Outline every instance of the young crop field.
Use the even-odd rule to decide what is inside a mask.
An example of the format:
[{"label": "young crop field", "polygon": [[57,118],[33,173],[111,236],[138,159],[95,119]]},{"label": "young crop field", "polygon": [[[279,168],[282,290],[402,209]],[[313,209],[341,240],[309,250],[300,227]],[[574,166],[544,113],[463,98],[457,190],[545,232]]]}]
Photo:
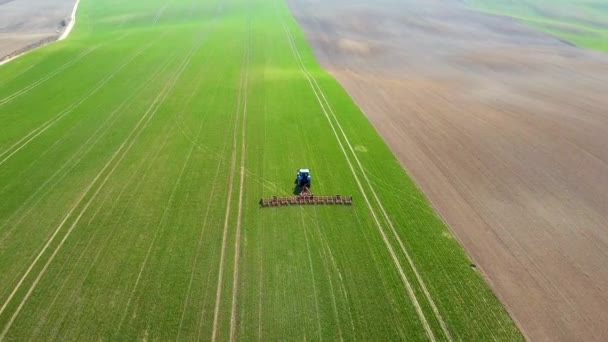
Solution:
[{"label": "young crop field", "polygon": [[608,51],[608,3],[603,0],[576,1],[572,0],[520,0],[510,1],[488,0],[466,0],[465,2],[472,7],[487,13],[512,17],[521,21],[531,26],[563,39],[579,46],[602,51]]},{"label": "young crop field", "polygon": [[[522,340],[522,336],[482,277],[362,113],[335,80],[319,67],[302,33],[282,0],[149,1],[81,0],[76,26],[69,39],[39,49],[0,67],[0,340],[326,340]],[[296,168],[312,168],[314,193],[353,195],[353,206],[311,206],[259,208],[259,197],[291,194]]]}]

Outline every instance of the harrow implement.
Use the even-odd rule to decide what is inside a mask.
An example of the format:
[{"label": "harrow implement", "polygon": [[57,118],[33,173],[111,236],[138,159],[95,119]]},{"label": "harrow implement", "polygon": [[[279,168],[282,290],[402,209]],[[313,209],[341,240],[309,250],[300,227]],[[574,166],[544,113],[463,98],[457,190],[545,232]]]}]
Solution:
[{"label": "harrow implement", "polygon": [[260,199],[259,203],[261,207],[277,207],[281,206],[304,205],[310,204],[313,205],[317,204],[338,205],[352,205],[352,196],[336,195],[314,195],[307,187],[303,187],[299,195],[282,197],[274,196]]},{"label": "harrow implement", "polygon": [[335,195],[331,196],[322,196],[314,195],[310,190],[312,179],[311,173],[309,169],[299,169],[296,175],[294,192],[295,196],[278,197],[278,196],[269,197],[260,199],[259,203],[261,207],[272,207],[296,205],[317,204],[324,204],[331,205],[335,204],[340,205],[352,205],[352,196]]}]

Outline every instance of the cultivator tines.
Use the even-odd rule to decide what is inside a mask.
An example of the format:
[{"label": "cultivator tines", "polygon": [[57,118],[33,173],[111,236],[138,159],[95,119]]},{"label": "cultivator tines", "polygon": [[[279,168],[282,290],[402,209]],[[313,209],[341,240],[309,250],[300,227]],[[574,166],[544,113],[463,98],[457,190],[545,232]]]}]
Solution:
[{"label": "cultivator tines", "polygon": [[299,195],[295,196],[279,197],[275,196],[267,198],[261,198],[259,203],[261,207],[272,207],[296,205],[315,204],[326,204],[330,205],[334,204],[341,205],[352,205],[352,196],[335,195],[331,196],[325,196],[313,195],[308,188],[303,188]]}]

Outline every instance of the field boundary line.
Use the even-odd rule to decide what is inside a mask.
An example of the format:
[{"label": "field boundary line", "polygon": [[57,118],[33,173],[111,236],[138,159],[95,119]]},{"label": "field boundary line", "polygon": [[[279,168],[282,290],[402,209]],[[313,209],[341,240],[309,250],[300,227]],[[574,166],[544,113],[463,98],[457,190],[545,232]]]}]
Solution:
[{"label": "field boundary line", "polygon": [[246,152],[246,130],[248,91],[250,64],[251,46],[250,29],[250,22],[248,25],[247,40],[244,53],[245,65],[245,74],[241,85],[244,89],[242,94],[243,98],[242,118],[241,129],[241,153],[240,168],[239,193],[235,240],[234,266],[233,271],[232,298],[230,324],[230,330],[229,341],[234,342],[236,338],[236,306],[238,298],[238,284],[240,272],[240,267],[239,263],[240,259],[241,237],[244,187]]},{"label": "field boundary line", "polygon": [[356,175],[357,174],[338,134],[333,123],[330,118],[328,113],[314,84],[311,76],[306,69],[304,64],[289,30],[282,19],[283,28],[287,36],[289,44],[298,66],[309,83],[314,94],[322,110],[328,121],[352,173],[367,206],[370,211],[378,229],[400,276],[412,303],[423,326],[428,338],[432,341],[436,340],[431,328],[419,302],[415,295],[413,288],[404,271],[392,245],[389,240],[375,211],[372,206],[360,181]]},{"label": "field boundary line", "polygon": [[76,3],[75,3],[72,11],[70,17],[70,21],[68,25],[64,31],[61,35],[57,40],[57,41],[61,41],[66,39],[70,34],[76,23],[76,14],[79,7],[80,1],[81,0],[76,0]]},{"label": "field boundary line", "polygon": [[[63,227],[72,214],[84,199],[104,172],[111,164],[114,160],[127,145],[127,148],[118,161],[108,174],[100,187],[90,201],[92,200],[105,183],[109,177],[120,163],[128,151],[133,145],[141,133],[147,126],[150,121],[154,116],[170,90],[166,90],[174,85],[176,81],[172,84],[168,84],[154,101],[135,126],[131,131],[127,137],[92,181],[87,187],[76,203],[68,212],[53,234],[28,268],[3,305],[0,309],[0,315],[2,315],[6,308],[29,274]],[[0,336],[0,341],[3,339],[23,304],[37,283],[35,282],[15,313]],[[143,128],[137,132],[138,128],[145,121]],[[75,222],[77,222],[84,212],[84,210]],[[69,235],[70,230],[65,234]]]}]

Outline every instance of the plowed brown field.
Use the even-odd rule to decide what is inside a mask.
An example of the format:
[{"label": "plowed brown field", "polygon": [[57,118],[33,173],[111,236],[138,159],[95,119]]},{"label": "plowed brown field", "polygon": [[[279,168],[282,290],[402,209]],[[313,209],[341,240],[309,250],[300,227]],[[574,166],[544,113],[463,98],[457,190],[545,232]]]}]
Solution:
[{"label": "plowed brown field", "polygon": [[75,0],[0,0],[0,63],[4,58],[17,55],[37,46],[44,44],[57,39],[64,30],[74,6]]},{"label": "plowed brown field", "polygon": [[608,147],[608,55],[582,50],[509,19],[479,14],[455,2],[420,0],[396,1],[290,0],[292,10],[305,30],[319,60],[342,84],[366,114],[460,240],[527,337],[533,340],[606,340],[608,336]]}]

